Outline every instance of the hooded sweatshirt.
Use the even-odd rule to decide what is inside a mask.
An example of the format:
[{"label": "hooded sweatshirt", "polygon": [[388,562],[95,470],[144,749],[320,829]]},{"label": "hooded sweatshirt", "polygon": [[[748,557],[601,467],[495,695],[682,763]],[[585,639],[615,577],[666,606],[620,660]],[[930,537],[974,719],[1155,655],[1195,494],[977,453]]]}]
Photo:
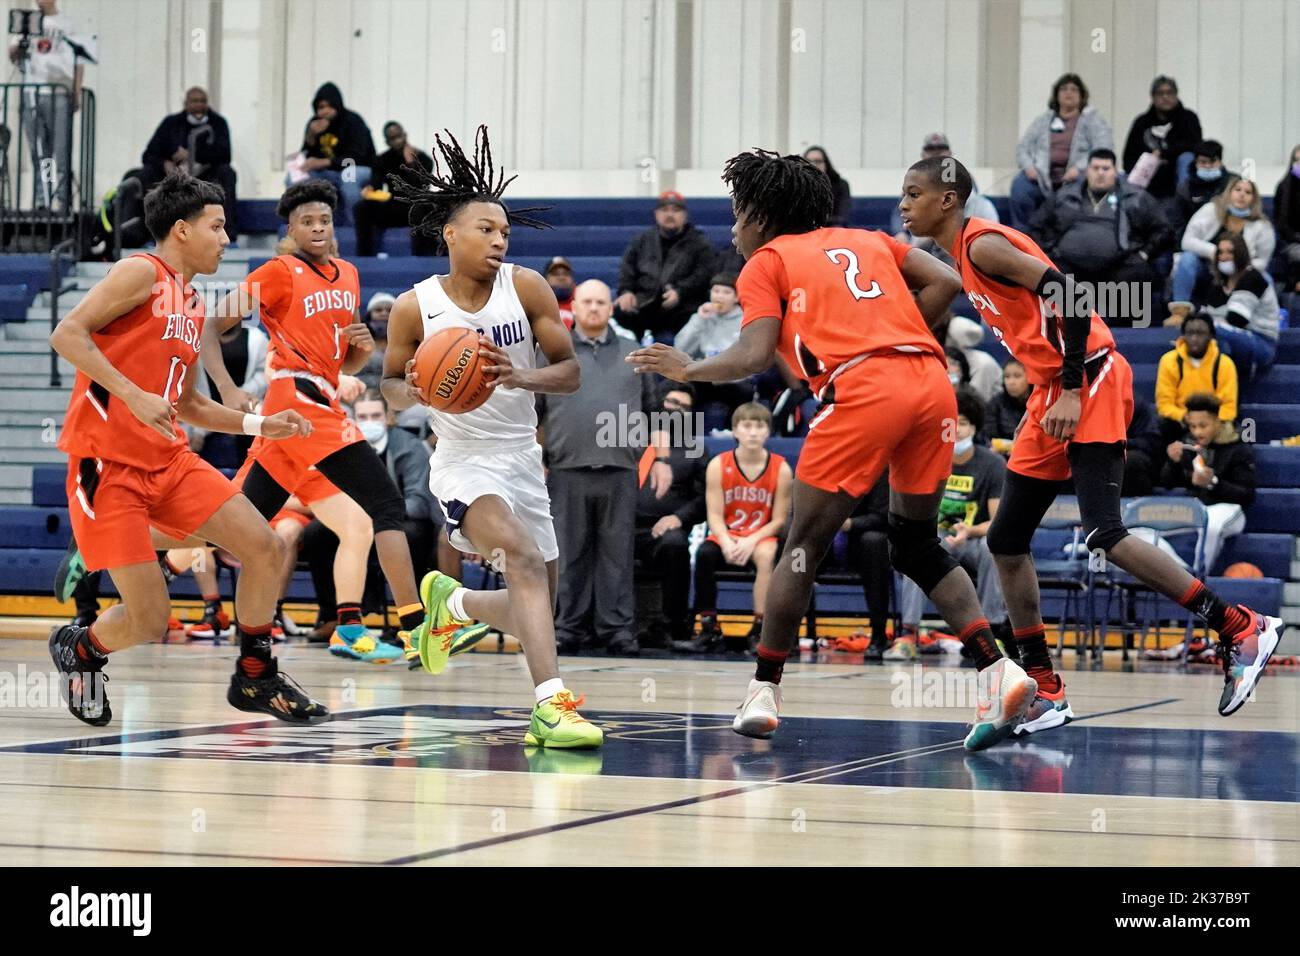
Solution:
[{"label": "hooded sweatshirt", "polygon": [[1220,351],[1215,340],[1211,338],[1205,355],[1199,361],[1190,357],[1185,340],[1180,337],[1172,350],[1162,356],[1159,363],[1155,393],[1157,409],[1161,417],[1181,422],[1186,414],[1186,402],[1189,396],[1196,393],[1213,393],[1221,403],[1219,417],[1222,421],[1231,422],[1237,418],[1239,389],[1237,372],[1233,359]]},{"label": "hooded sweatshirt", "polygon": [[[1242,440],[1230,422],[1221,422],[1218,432],[1208,446],[1194,454],[1185,450],[1179,463],[1166,459],[1161,472],[1161,484],[1167,487],[1183,489],[1207,505],[1230,503],[1248,507],[1255,499],[1257,480],[1255,456],[1251,446]],[[1192,483],[1193,460],[1198,457],[1212,470],[1219,481],[1212,487],[1198,487]],[[1191,436],[1185,436],[1184,441],[1191,443]]]},{"label": "hooded sweatshirt", "polygon": [[326,82],[316,92],[312,99],[312,118],[315,119],[315,104],[322,100],[331,104],[337,112],[327,128],[318,136],[314,145],[308,142],[309,131],[305,128],[302,149],[308,157],[330,159],[330,169],[337,170],[342,169],[344,159],[351,159],[357,166],[373,167],[377,158],[370,130],[360,115],[344,108],[342,95],[337,86],[331,82]]}]

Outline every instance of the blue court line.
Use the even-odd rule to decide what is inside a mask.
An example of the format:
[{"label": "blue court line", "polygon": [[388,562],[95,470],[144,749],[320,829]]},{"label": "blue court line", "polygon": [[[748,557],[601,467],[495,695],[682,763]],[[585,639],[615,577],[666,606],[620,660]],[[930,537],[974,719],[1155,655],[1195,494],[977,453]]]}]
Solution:
[{"label": "blue court line", "polygon": [[814,782],[822,777],[866,769],[963,747],[963,741],[950,742],[870,757],[800,772],[771,780],[656,804],[599,814],[573,821],[539,827],[517,833],[488,838],[383,861],[382,865],[401,866],[534,837],[556,833],[593,824],[612,821],[684,807],[779,786],[783,784]]}]

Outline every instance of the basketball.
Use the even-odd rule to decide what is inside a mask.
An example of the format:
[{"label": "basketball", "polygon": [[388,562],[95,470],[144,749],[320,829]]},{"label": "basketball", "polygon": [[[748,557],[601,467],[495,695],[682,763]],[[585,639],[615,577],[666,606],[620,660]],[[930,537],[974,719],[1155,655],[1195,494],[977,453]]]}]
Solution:
[{"label": "basketball", "polygon": [[1261,568],[1249,562],[1237,562],[1226,568],[1224,572],[1224,577],[1235,578],[1264,578]]},{"label": "basketball", "polygon": [[475,330],[466,328],[448,328],[427,337],[418,348],[414,357],[417,384],[429,405],[435,409],[452,414],[462,414],[478,408],[489,397],[488,379],[483,370],[483,362],[478,350],[479,335]]}]

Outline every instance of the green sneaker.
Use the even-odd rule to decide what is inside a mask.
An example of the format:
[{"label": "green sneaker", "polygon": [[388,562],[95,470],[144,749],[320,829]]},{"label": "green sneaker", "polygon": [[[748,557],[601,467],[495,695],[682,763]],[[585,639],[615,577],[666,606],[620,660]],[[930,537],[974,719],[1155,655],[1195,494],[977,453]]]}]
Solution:
[{"label": "green sneaker", "polygon": [[575,698],[572,692],[566,689],[537,704],[532,712],[529,728],[524,737],[525,745],[531,747],[562,748],[597,748],[603,743],[603,731],[577,713],[577,708],[583,704],[585,698]]},{"label": "green sneaker", "polygon": [[[490,626],[480,621],[459,628],[453,632],[449,656],[454,656],[469,650],[486,636],[491,630]],[[418,635],[412,632],[402,631],[398,634],[403,643],[405,656],[411,670],[421,667]]]},{"label": "green sneaker", "polygon": [[424,669],[433,674],[439,674],[445,669],[457,631],[474,621],[455,618],[448,605],[448,598],[462,584],[454,578],[435,570],[425,575],[420,586],[420,596],[426,610],[426,618],[412,634],[410,642],[416,649]]},{"label": "green sneaker", "polygon": [[69,545],[57,569],[54,584],[54,593],[59,601],[64,602],[70,600],[77,585],[86,575],[86,568],[75,539],[70,537]]}]

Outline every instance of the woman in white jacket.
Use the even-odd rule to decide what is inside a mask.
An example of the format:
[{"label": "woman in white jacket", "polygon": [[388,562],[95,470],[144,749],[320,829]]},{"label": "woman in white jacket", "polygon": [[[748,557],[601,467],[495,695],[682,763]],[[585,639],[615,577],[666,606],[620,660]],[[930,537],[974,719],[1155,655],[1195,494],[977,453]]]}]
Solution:
[{"label": "woman in white jacket", "polygon": [[1251,265],[1262,275],[1266,275],[1276,245],[1273,224],[1263,215],[1260,194],[1256,184],[1250,180],[1233,176],[1224,190],[1194,213],[1184,232],[1181,245],[1182,251],[1173,273],[1173,300],[1190,301],[1198,277],[1209,270],[1216,257],[1215,241],[1222,234],[1241,234],[1250,253]]}]

